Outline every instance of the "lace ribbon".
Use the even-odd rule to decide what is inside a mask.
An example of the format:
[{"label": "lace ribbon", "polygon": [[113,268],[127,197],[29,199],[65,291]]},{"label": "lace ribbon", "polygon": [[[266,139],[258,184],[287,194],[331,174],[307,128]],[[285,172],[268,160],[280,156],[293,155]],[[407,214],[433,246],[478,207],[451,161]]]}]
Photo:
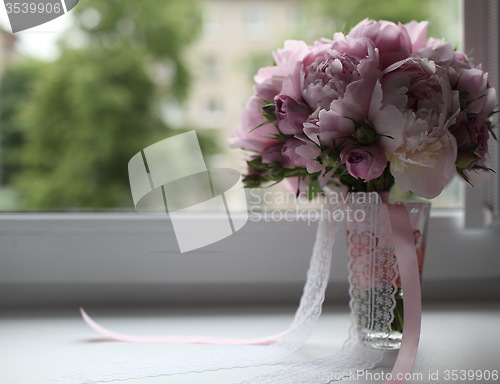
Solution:
[{"label": "lace ribbon", "polygon": [[[152,358],[121,359],[83,365],[67,372],[61,376],[52,380],[50,384],[91,384],[101,382],[190,373],[279,363],[300,348],[309,337],[320,315],[330,271],[332,249],[340,224],[328,215],[329,219],[320,220],[303,294],[292,324],[287,330],[276,335],[260,338],[226,338],[163,336],[157,337],[120,334],[106,329],[93,320],[82,309],[82,315],[87,324],[102,335],[115,340],[135,342],[227,344],[245,344],[248,346],[230,347],[203,352],[168,355]],[[353,324],[349,337],[341,350],[334,354],[304,363],[291,365],[284,369],[239,382],[241,384],[304,384],[308,383],[323,384],[349,375],[354,371],[373,368],[383,357],[383,352],[364,346],[359,337],[359,333]],[[401,279],[405,295],[405,328],[402,345],[393,372],[393,379],[411,370],[417,349],[420,324],[420,286],[415,284],[415,276],[418,284],[418,272],[409,223],[408,215],[404,207],[395,207],[389,206],[389,214],[396,239],[394,245],[401,270]],[[377,282],[373,276],[368,279],[368,284],[373,285]],[[341,208],[341,206],[331,206],[327,213]],[[393,294],[389,305],[393,308],[395,303]],[[386,325],[390,327],[391,319],[385,319]],[[404,381],[392,380],[391,383],[400,383]],[[372,264],[376,253],[372,252]],[[354,275],[351,269],[351,280]]]}]

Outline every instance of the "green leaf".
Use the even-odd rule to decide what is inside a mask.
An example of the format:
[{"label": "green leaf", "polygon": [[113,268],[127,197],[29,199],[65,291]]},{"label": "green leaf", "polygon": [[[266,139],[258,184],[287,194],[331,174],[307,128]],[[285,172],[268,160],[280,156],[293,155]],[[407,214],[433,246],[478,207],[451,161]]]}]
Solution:
[{"label": "green leaf", "polygon": [[488,118],[500,112],[500,110],[494,110],[488,114]]},{"label": "green leaf", "polygon": [[265,120],[264,122],[255,127],[249,131],[247,132],[250,133],[263,126],[268,124],[267,120],[266,122]]},{"label": "green leaf", "polygon": [[267,104],[261,107],[263,112],[263,116],[267,118],[269,120],[273,119],[274,120],[272,121],[277,120],[276,111],[276,107],[274,103],[270,103],[272,104]]},{"label": "green leaf", "polygon": [[473,186],[469,179],[465,173],[463,169],[456,167],[457,172],[462,179],[472,186]]},{"label": "green leaf", "polygon": [[467,101],[469,96],[469,92],[464,90],[459,90],[459,99],[460,109],[464,109],[467,105],[468,103]]},{"label": "green leaf", "polygon": [[310,184],[307,191],[307,199],[310,201],[317,197],[317,196],[323,192],[316,178]]},{"label": "green leaf", "polygon": [[[493,124],[492,125],[491,121],[486,121],[486,122],[488,129],[489,132],[493,137],[497,142],[498,140],[496,134],[495,135]],[[496,113],[499,111],[494,112]]]},{"label": "green leaf", "polygon": [[497,172],[491,168],[486,167],[475,164],[476,165],[472,166],[472,169],[482,170],[485,171],[489,171],[495,173]]}]

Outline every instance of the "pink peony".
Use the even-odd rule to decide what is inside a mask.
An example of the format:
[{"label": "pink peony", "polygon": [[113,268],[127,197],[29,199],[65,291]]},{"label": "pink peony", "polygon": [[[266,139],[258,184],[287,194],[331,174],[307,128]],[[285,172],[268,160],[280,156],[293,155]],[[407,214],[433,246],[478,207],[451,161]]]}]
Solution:
[{"label": "pink peony", "polygon": [[430,38],[424,47],[423,47],[416,52],[419,56],[427,58],[435,63],[435,64],[443,66],[449,66],[455,58],[454,50],[451,44],[441,39]]},{"label": "pink peony", "polygon": [[412,21],[403,25],[406,30],[410,38],[412,45],[412,53],[415,53],[426,46],[428,27],[428,22],[426,21],[420,22]]},{"label": "pink peony", "polygon": [[496,105],[496,93],[489,83],[487,74],[480,67],[475,67],[463,53],[457,52],[444,40],[427,37],[428,23],[413,21],[405,24],[365,19],[353,28],[349,34],[335,33],[332,40],[322,39],[309,46],[301,41],[286,41],[283,48],[274,53],[275,66],[262,68],[255,77],[255,93],[243,111],[241,123],[234,132],[231,144],[254,153],[249,160],[247,184],[253,187],[299,174],[310,176],[292,180],[299,191],[313,181],[325,188],[334,183],[351,190],[363,190],[367,188],[350,178],[334,179],[347,172],[354,178],[367,182],[379,178],[372,184],[386,192],[394,182],[400,189],[410,190],[422,197],[432,198],[438,195],[457,172],[466,179],[477,169],[486,166],[490,123],[488,119]]},{"label": "pink peony", "polygon": [[458,68],[450,77],[450,82],[462,93],[461,100],[463,104],[463,109],[469,113],[478,114],[486,118],[488,117],[495,107],[497,102],[496,93],[495,89],[491,87],[488,81],[488,74],[484,72],[479,68]]},{"label": "pink peony", "polygon": [[366,37],[355,37],[341,33],[334,33],[334,39],[331,43],[331,48],[336,51],[341,53],[361,59],[367,56],[375,48],[372,41]]},{"label": "pink peony", "polygon": [[346,137],[354,134],[357,126],[372,129],[379,135],[376,142],[386,151],[390,151],[399,146],[402,142],[403,133],[401,128],[404,123],[404,117],[401,111],[391,104],[383,104],[383,96],[381,84],[377,81],[363,79],[349,84],[343,97],[333,101],[328,111],[324,110],[319,112],[317,121],[305,122],[304,131],[309,138],[314,141],[330,147],[337,146],[343,143]]},{"label": "pink peony", "polygon": [[430,119],[430,124],[437,124],[441,114],[446,120],[457,111],[459,107],[458,100],[458,93],[452,90],[448,79],[446,70],[442,67],[438,67],[435,63],[425,58],[410,58],[394,64],[385,70],[381,81],[384,97],[384,104],[394,104],[399,110],[413,111],[418,119]]},{"label": "pink peony", "polygon": [[265,124],[265,120],[262,114],[262,108],[265,104],[264,100],[270,99],[272,100],[277,93],[276,89],[270,85],[271,81],[255,87],[256,95],[251,97],[242,113],[241,122],[236,128],[232,136],[229,140],[231,146],[240,148],[258,153],[261,153],[269,147],[280,143],[276,136],[279,132],[277,128],[273,123]]},{"label": "pink peony", "polygon": [[377,21],[366,19],[357,24],[349,33],[349,36],[359,38],[365,37],[371,40],[380,53],[380,61],[383,69],[398,61],[408,58],[412,52],[412,42],[407,29],[401,23],[397,24],[387,21]]},{"label": "pink peony", "polygon": [[298,148],[306,145],[304,142],[296,138],[291,138],[285,142],[282,148],[282,154],[286,162],[286,168],[305,168],[310,160],[310,159],[301,156],[297,151]]},{"label": "pink peony", "polygon": [[348,84],[360,78],[357,68],[359,64],[359,60],[355,57],[333,50],[330,45],[322,44],[304,58],[302,66],[302,94],[304,99],[312,109],[329,109],[331,102],[343,95]]},{"label": "pink peony", "polygon": [[332,103],[333,109],[327,110],[316,110],[304,124],[304,134],[317,146],[324,146],[332,148],[340,144],[344,141],[345,137],[351,135],[354,131],[353,123],[343,115],[343,105],[339,98],[339,103]]},{"label": "pink peony", "polygon": [[436,134],[430,135],[423,131],[420,135],[406,136],[404,145],[393,153],[389,158],[391,164],[390,169],[395,179],[395,183],[401,190],[410,190],[419,196],[430,199],[439,195],[455,174],[455,161],[457,154],[456,141],[449,131],[445,131],[440,135]]},{"label": "pink peony", "polygon": [[[302,41],[289,40],[284,42],[284,48],[277,50],[274,54],[275,66],[261,68],[258,72],[254,79],[257,84],[272,81],[278,92],[286,94],[297,99],[301,98],[300,69],[302,59],[310,52],[310,48]],[[265,99],[269,101],[273,99]]]},{"label": "pink peony", "polygon": [[360,178],[367,182],[381,176],[387,165],[387,157],[382,149],[375,145],[361,146],[354,142],[348,142],[341,151],[340,156],[341,162],[346,165],[346,167],[350,175],[356,178]]},{"label": "pink peony", "polygon": [[272,163],[283,165],[284,161],[281,151],[282,149],[282,143],[278,141],[278,142],[273,144],[273,145],[268,146],[262,151],[260,153],[262,160],[263,163],[268,164],[274,164]]},{"label": "pink peony", "polygon": [[273,77],[280,78],[282,79],[290,75],[295,69],[297,65],[310,51],[306,43],[302,41],[288,40],[284,44],[284,48],[276,50],[273,54],[274,60],[276,65],[268,67],[264,67],[260,69],[254,79],[257,84],[263,83]]},{"label": "pink peony", "polygon": [[308,173],[315,173],[321,171],[325,169],[324,165],[319,163],[317,160],[321,155],[321,151],[320,147],[313,142],[308,140],[307,138],[303,138],[303,145],[296,147],[295,151],[299,156],[306,160],[305,167]]},{"label": "pink peony", "polygon": [[305,137],[301,137],[303,144],[296,147],[295,153],[305,160],[304,165],[308,173],[312,174],[319,173],[318,177],[318,181],[321,187],[325,187],[328,182],[332,181],[333,175],[336,170],[333,166],[336,161],[336,157],[332,157],[332,153],[330,153],[330,149],[327,148],[322,151],[319,146]]},{"label": "pink peony", "polygon": [[390,154],[391,172],[395,179],[395,183],[403,190],[410,190],[425,198],[432,198],[438,195],[455,174],[455,162],[457,150],[455,138],[449,133],[449,128],[454,122],[459,111],[458,92],[451,89],[445,69],[437,66],[426,58],[411,58],[395,64],[385,70],[381,83],[384,96],[383,103],[389,103],[395,106],[404,117],[404,124],[400,127],[403,134],[402,143]]},{"label": "pink peony", "polygon": [[472,68],[472,66],[468,58],[464,53],[460,52],[454,52],[454,59],[451,65],[454,68]]},{"label": "pink peony", "polygon": [[458,148],[457,160],[456,162],[458,167],[462,169],[470,169],[475,165],[485,166],[486,158],[488,147],[488,141],[490,136],[488,126],[482,116],[462,112],[457,119],[457,123],[450,128],[451,133],[453,134],[456,140]]},{"label": "pink peony", "polygon": [[[355,126],[353,121],[363,124],[373,117],[373,120],[383,120],[383,126],[380,133],[389,134],[387,131],[391,126],[400,126],[398,119],[392,114],[387,118],[382,118],[388,111],[391,107],[385,108],[379,107],[376,112],[376,116],[370,116],[371,105],[373,96],[373,90],[377,80],[382,73],[379,67],[378,54],[373,50],[370,55],[360,61],[357,70],[362,77],[361,79],[350,82],[345,88],[343,95],[332,101],[329,108],[315,111],[304,125],[304,133],[314,142],[318,145],[322,145],[332,147],[339,145],[344,141],[344,138],[354,133]],[[381,92],[380,94],[379,103],[381,103],[382,97]]]},{"label": "pink peony", "polygon": [[278,164],[285,168],[305,168],[310,160],[300,155],[297,150],[299,148],[306,145],[303,141],[294,137],[292,137],[284,142],[278,142],[268,147],[260,153],[263,164]]}]

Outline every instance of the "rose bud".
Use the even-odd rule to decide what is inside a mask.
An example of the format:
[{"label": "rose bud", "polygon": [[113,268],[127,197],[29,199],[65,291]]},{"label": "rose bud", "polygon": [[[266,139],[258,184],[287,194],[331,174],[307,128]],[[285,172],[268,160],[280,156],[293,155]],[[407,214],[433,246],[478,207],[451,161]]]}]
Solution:
[{"label": "rose bud", "polygon": [[290,135],[300,134],[303,130],[303,124],[311,113],[310,109],[304,102],[295,100],[294,98],[281,94],[276,96],[274,100],[276,105],[276,114],[278,121],[278,128],[283,134]]},{"label": "rose bud", "polygon": [[345,164],[350,175],[356,178],[360,178],[367,182],[381,176],[387,165],[387,158],[383,150],[377,146],[373,145],[365,146],[361,146],[355,143],[347,143],[340,154],[341,159],[341,163]]}]

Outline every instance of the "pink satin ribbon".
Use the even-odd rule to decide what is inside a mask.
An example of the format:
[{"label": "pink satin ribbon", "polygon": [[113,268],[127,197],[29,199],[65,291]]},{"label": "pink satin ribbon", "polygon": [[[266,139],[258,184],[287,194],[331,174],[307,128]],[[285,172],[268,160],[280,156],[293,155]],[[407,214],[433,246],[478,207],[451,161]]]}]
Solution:
[{"label": "pink satin ribbon", "polygon": [[290,331],[287,330],[275,335],[259,338],[229,338],[205,336],[157,336],[133,335],[118,333],[105,328],[96,322],[87,314],[83,308],[80,308],[81,315],[86,323],[98,333],[113,341],[145,343],[167,343],[190,344],[202,344],[225,345],[268,345],[273,343]]},{"label": "pink satin ribbon", "polygon": [[395,251],[401,282],[401,286],[404,296],[404,327],[401,344],[395,364],[391,373],[391,378],[384,383],[395,383],[402,384],[412,369],[415,361],[420,336],[422,307],[421,306],[421,293],[420,280],[416,252],[413,237],[412,228],[407,210],[405,205],[387,204],[393,235]]}]

